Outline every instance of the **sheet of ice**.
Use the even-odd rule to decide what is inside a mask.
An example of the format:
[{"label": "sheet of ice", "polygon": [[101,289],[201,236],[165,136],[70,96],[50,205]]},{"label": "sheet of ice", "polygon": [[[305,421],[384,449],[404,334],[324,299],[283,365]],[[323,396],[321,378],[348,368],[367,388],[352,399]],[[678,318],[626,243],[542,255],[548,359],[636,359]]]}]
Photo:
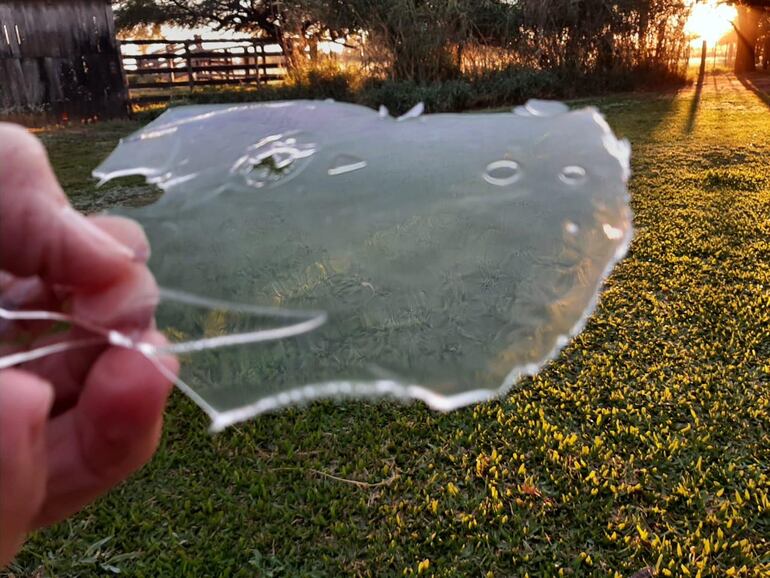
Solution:
[{"label": "sheet of ice", "polygon": [[115,211],[142,223],[154,248],[150,267],[166,291],[157,318],[183,360],[180,386],[212,417],[214,430],[275,408],[318,397],[386,395],[421,399],[436,409],[447,410],[496,396],[552,358],[579,331],[594,308],[603,278],[626,252],[633,232],[626,185],[629,172],[630,145],[616,139],[597,110],[590,108],[570,112],[560,103],[533,101],[511,113],[423,115],[420,107],[400,118],[354,105],[328,102],[296,101],[174,108],[123,142],[93,174],[103,180],[139,173],[165,191],[160,199],[148,207]]}]

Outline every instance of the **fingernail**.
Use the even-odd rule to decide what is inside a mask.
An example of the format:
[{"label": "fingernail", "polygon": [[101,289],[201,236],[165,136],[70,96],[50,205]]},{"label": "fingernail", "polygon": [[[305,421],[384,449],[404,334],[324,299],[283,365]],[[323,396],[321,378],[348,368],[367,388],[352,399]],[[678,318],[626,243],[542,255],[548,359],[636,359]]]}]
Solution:
[{"label": "fingernail", "polygon": [[[136,263],[143,264],[147,263],[151,255],[151,249],[143,235],[135,238],[135,244],[129,245],[124,245],[133,251],[133,259]],[[109,217],[111,216],[106,210],[89,215],[86,219],[92,224],[94,224],[94,217]]]},{"label": "fingernail", "polygon": [[[31,421],[29,431],[30,439],[33,443],[42,444],[44,441],[44,434],[50,411],[53,404],[54,397],[51,385],[43,381],[31,380],[27,393],[34,401],[35,408],[38,413],[38,418]],[[35,390],[33,395],[31,390]]]},{"label": "fingernail", "polygon": [[121,243],[109,235],[94,224],[84,215],[78,212],[68,205],[62,208],[62,218],[71,225],[91,237],[93,241],[101,244],[118,253],[122,256],[131,260],[140,260],[142,256],[137,256],[136,252]]}]

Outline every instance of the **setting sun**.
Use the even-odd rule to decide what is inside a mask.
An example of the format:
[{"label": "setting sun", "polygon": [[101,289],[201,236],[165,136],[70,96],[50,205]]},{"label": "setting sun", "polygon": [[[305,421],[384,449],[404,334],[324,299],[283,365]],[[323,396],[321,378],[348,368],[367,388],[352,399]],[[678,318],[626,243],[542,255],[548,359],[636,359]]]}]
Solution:
[{"label": "setting sun", "polygon": [[693,41],[705,41],[711,44],[718,41],[726,34],[732,30],[732,22],[737,16],[736,7],[720,3],[715,0],[710,0],[706,2],[698,2],[694,7],[685,27],[685,32],[696,37]]}]

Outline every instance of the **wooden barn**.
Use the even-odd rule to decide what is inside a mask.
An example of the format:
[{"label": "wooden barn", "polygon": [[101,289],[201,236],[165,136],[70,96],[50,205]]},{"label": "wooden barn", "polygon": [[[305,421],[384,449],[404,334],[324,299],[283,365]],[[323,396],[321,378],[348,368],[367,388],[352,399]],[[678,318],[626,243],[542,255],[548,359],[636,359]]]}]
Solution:
[{"label": "wooden barn", "polygon": [[83,118],[124,116],[127,112],[127,90],[121,62],[119,45],[116,38],[111,2],[104,0],[0,0],[0,116],[12,117],[33,114],[56,119],[79,117]]}]

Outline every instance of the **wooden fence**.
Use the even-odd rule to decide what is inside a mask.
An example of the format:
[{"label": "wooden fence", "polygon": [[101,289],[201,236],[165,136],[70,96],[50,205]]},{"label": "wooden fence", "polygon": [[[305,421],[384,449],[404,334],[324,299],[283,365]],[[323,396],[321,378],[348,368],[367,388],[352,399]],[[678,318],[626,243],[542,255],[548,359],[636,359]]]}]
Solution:
[{"label": "wooden fence", "polygon": [[121,42],[122,60],[132,102],[152,101],[169,95],[180,89],[192,91],[197,87],[232,85],[252,85],[283,80],[286,71],[283,54],[276,45],[262,39],[240,38],[228,40],[125,40]]}]

